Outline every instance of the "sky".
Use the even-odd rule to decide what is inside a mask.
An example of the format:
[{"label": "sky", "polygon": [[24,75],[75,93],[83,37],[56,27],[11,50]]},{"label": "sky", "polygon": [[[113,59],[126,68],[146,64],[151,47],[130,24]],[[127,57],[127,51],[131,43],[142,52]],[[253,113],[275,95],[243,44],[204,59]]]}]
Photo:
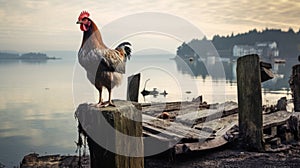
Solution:
[{"label": "sky", "polygon": [[[109,41],[109,46],[115,43],[111,41],[111,34],[126,32],[126,29],[134,29],[139,26],[148,30],[145,25],[138,22],[130,22],[130,26],[126,23],[119,27],[113,27],[110,23],[121,22],[123,18],[134,15],[145,16],[138,14],[143,12],[161,13],[164,15],[173,16],[173,23],[177,19],[185,21],[190,28],[192,24],[203,33],[190,38],[200,38],[204,35],[211,39],[215,34],[224,35],[228,35],[246,32],[255,28],[259,30],[265,29],[266,27],[287,30],[292,27],[297,32],[300,27],[300,0],[222,0],[163,0],[140,1],[138,0],[116,0],[112,1],[104,0],[91,1],[75,0],[66,1],[50,0],[0,0],[0,51],[11,50],[21,52],[34,52],[56,50],[68,50],[77,51],[80,46],[82,38],[82,33],[79,28],[75,23],[79,15],[82,10],[87,10],[91,15],[92,20],[96,23],[103,35],[104,42]],[[139,43],[140,48],[155,48],[154,43],[149,43],[153,38],[156,44],[161,41],[160,48],[170,48],[166,50],[176,49],[176,45],[187,39],[181,39],[169,34],[165,32],[156,34],[152,32],[149,39],[149,33],[143,33],[132,35],[125,34],[121,39],[131,38],[134,42]],[[157,17],[155,18],[157,26],[169,25],[167,29],[171,30],[169,20],[165,20]],[[176,31],[180,34],[188,33],[189,29],[182,28]],[[162,44],[161,38],[165,39]],[[102,30],[109,33],[104,34]],[[139,20],[144,20],[140,16]]]}]

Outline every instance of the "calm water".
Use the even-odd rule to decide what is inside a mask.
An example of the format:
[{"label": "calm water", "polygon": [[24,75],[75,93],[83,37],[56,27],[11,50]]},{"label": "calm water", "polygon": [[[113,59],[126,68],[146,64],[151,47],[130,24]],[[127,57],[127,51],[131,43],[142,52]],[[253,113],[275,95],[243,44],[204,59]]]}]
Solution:
[{"label": "calm water", "polygon": [[[63,60],[51,60],[43,62],[0,61],[0,95],[0,162],[4,164],[8,167],[19,164],[23,156],[31,152],[36,152],[40,154],[75,154],[76,147],[74,141],[77,141],[77,123],[74,117],[74,112],[78,104],[86,102],[96,102],[98,94],[85,77],[85,73],[75,60],[76,54],[56,53],[50,56],[63,57]],[[216,60],[212,59],[201,62],[195,61],[191,63],[172,59],[175,55],[154,55],[142,56],[135,56],[128,62],[123,84],[118,88],[113,90],[113,97],[117,99],[125,99],[127,82],[126,77],[132,74],[142,72],[140,91],[144,88],[144,84],[147,79],[150,79],[146,86],[146,90],[152,90],[156,87],[159,92],[165,91],[169,93],[167,96],[159,95],[156,97],[153,96],[139,97],[139,102],[159,102],[170,101],[191,100],[199,95],[203,95],[203,99],[210,103],[229,101],[236,101],[236,77],[235,73],[236,63],[220,62]],[[290,75],[290,70],[295,61],[291,61],[284,64],[274,64],[273,68],[277,75],[276,79],[263,84],[264,89],[263,96],[264,103],[273,103],[282,96],[286,96],[289,91],[287,82]],[[105,98],[107,94],[104,90]]]}]

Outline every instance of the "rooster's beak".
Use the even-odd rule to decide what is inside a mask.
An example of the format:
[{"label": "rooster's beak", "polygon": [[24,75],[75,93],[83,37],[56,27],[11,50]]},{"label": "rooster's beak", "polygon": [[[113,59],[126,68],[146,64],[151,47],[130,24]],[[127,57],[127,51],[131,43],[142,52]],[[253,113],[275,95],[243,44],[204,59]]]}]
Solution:
[{"label": "rooster's beak", "polygon": [[77,21],[76,24],[81,24],[83,22],[81,21]]}]

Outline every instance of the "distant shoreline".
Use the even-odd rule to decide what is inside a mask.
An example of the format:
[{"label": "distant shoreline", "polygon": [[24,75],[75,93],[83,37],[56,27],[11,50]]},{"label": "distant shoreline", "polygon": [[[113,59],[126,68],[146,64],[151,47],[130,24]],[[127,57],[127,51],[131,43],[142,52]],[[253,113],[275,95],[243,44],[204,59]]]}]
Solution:
[{"label": "distant shoreline", "polygon": [[58,57],[54,57],[40,58],[1,58],[0,56],[0,60],[60,60],[63,59]]},{"label": "distant shoreline", "polygon": [[33,53],[33,52],[22,54],[10,53],[0,52],[0,60],[48,60],[52,59],[51,60],[61,59],[63,58],[54,57],[50,57],[43,53]]}]

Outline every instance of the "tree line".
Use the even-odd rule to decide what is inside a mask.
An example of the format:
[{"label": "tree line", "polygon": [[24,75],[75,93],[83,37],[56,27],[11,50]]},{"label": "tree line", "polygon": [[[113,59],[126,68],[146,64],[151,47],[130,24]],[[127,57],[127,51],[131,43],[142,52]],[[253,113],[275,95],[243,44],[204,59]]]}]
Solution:
[{"label": "tree line", "polygon": [[256,28],[245,33],[238,34],[234,35],[233,33],[230,35],[225,36],[215,35],[213,36],[212,40],[208,40],[205,36],[203,39],[194,39],[189,42],[185,42],[177,48],[177,55],[182,57],[193,56],[198,56],[199,53],[205,56],[209,55],[213,50],[212,46],[214,46],[218,52],[221,57],[232,57],[232,50],[234,45],[253,45],[258,42],[276,42],[278,46],[279,52],[279,57],[284,58],[296,58],[300,53],[300,28],[298,32],[296,32],[291,28],[286,31],[279,29],[269,29],[267,28],[259,32]]}]

